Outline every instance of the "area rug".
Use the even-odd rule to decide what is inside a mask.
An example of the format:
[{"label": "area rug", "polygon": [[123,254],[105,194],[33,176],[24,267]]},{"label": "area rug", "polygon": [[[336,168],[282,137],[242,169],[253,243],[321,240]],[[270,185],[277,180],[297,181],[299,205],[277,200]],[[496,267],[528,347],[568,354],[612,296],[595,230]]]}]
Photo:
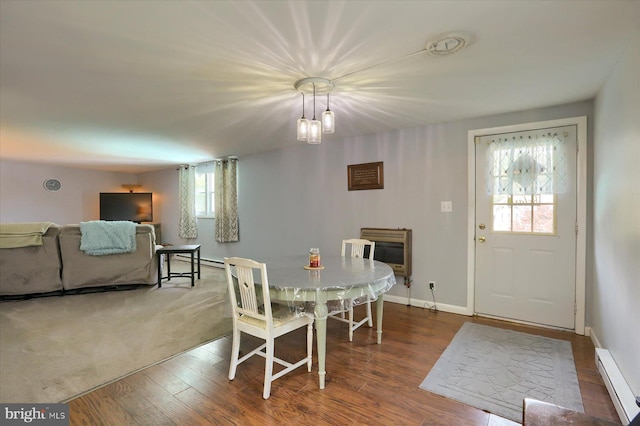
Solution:
[{"label": "area rug", "polygon": [[[231,318],[228,314],[224,269],[203,266],[201,278],[192,289],[190,278],[173,278],[160,288],[147,286],[133,290],[35,298],[0,303],[0,403],[46,403],[65,402],[77,396],[226,334],[232,330]],[[172,262],[172,269],[178,272],[189,267],[182,262]]]},{"label": "area rug", "polygon": [[576,411],[583,412],[582,400],[572,351],[571,342],[544,337],[467,322],[463,325],[422,383],[420,388],[458,401],[505,418],[518,422],[522,422],[522,404],[525,397],[533,398],[566,407]]}]

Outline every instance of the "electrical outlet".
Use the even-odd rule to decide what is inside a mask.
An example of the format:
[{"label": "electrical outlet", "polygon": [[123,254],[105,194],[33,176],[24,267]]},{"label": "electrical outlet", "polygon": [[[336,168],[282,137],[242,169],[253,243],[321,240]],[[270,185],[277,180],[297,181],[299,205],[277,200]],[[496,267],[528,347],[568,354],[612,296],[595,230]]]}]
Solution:
[{"label": "electrical outlet", "polygon": [[435,281],[429,281],[429,289],[435,291]]}]

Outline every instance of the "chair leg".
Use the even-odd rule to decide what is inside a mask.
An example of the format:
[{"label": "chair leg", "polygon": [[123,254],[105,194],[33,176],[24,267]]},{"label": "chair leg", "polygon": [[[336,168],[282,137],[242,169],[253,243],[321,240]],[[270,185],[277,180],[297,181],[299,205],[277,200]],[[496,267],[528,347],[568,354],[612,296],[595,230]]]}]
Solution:
[{"label": "chair leg", "polygon": [[265,352],[266,353],[264,384],[263,398],[267,400],[270,396],[270,392],[272,380],[272,376],[274,359],[274,338],[267,338]]},{"label": "chair leg", "polygon": [[368,320],[368,326],[371,327],[373,326],[371,308],[371,302],[368,298],[367,301],[366,308]]},{"label": "chair leg", "polygon": [[236,370],[238,364],[240,344],[241,332],[234,328],[233,332],[232,345],[230,366],[229,375],[229,379],[232,380],[235,378]]},{"label": "chair leg", "polygon": [[307,352],[308,360],[307,364],[308,368],[308,372],[311,372],[312,366],[312,357],[313,335],[313,323],[310,323],[307,328]]},{"label": "chair leg", "polygon": [[349,341],[351,342],[353,339],[353,320],[354,310],[352,305],[351,308],[349,310]]}]

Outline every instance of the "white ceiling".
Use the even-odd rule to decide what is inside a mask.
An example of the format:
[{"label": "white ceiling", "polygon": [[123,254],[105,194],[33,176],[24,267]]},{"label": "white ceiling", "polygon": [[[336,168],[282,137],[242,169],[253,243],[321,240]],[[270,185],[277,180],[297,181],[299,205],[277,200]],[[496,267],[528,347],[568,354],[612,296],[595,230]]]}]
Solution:
[{"label": "white ceiling", "polygon": [[[302,98],[292,85],[301,77],[316,76],[336,81],[330,105],[336,116],[337,133],[323,136],[323,144],[352,136],[592,99],[640,24],[640,2],[634,1],[113,1],[0,0],[0,158],[119,171],[140,172],[232,155],[240,156],[296,145],[295,122],[301,114]],[[435,57],[421,51],[430,40],[451,32],[466,33],[471,43],[453,56]],[[324,96],[317,101],[318,117],[327,104]],[[306,116],[311,116],[312,103],[307,103]]]}]

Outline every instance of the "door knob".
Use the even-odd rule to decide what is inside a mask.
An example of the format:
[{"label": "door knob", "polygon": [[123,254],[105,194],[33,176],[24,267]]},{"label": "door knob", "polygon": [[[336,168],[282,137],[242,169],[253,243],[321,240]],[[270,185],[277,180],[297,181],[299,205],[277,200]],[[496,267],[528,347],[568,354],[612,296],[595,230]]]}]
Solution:
[{"label": "door knob", "polygon": [[486,238],[482,236],[480,238],[479,236],[479,241],[480,243],[484,243],[486,240]]},{"label": "door knob", "polygon": [[486,226],[484,225],[486,224],[481,223],[483,224],[479,224],[479,229],[484,230]]}]

